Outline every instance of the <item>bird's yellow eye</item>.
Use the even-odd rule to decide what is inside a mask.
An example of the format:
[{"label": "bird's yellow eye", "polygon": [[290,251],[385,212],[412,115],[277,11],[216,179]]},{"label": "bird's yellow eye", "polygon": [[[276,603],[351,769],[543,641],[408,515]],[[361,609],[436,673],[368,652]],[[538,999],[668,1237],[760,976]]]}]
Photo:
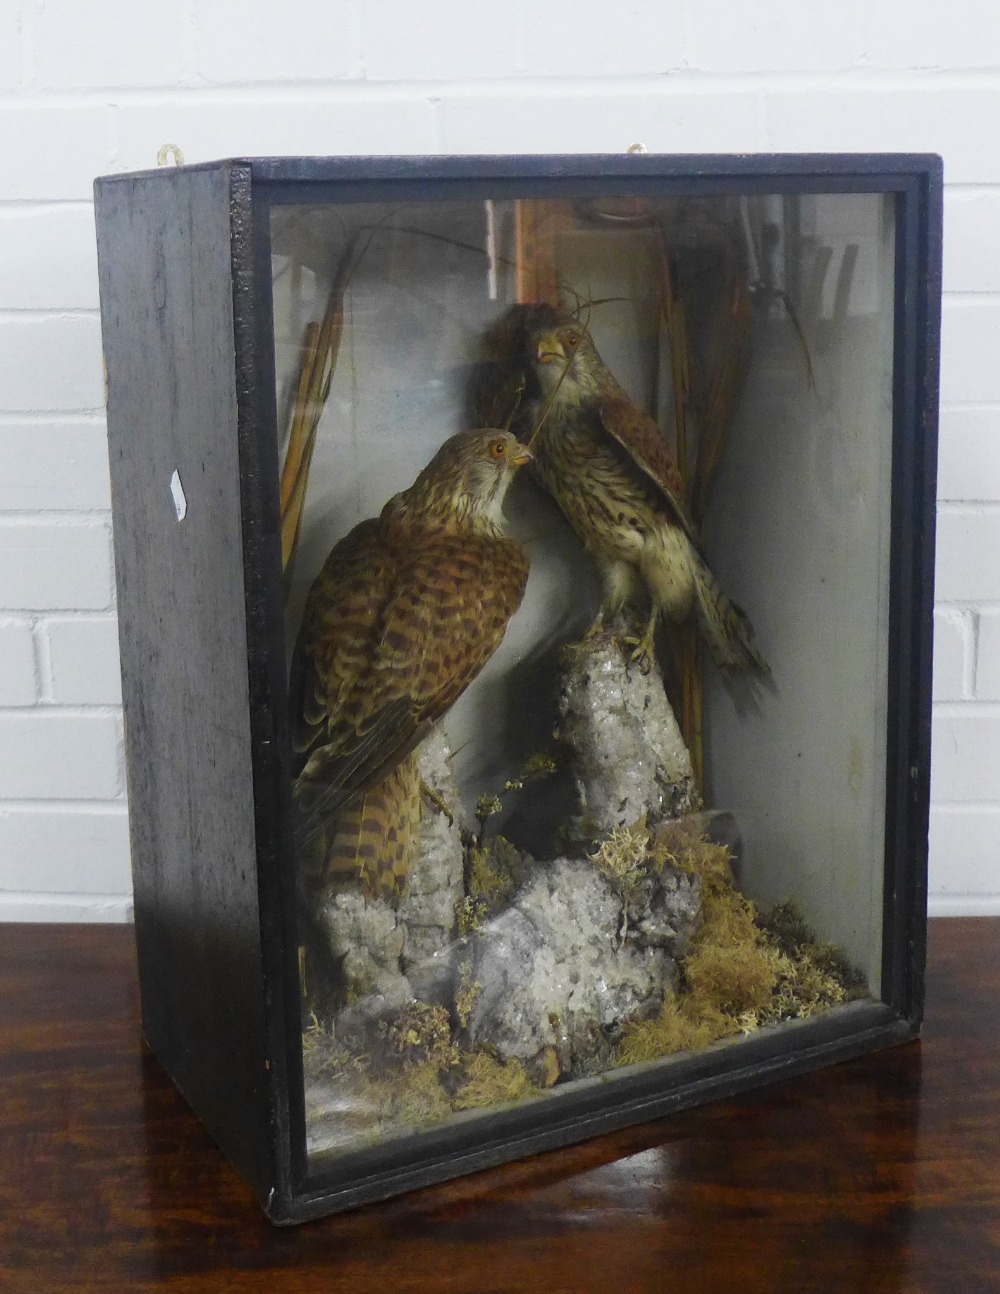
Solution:
[{"label": "bird's yellow eye", "polygon": [[490,455],[495,459],[500,459],[504,457],[506,448],[506,443],[502,440],[498,439],[490,443],[489,450]]}]

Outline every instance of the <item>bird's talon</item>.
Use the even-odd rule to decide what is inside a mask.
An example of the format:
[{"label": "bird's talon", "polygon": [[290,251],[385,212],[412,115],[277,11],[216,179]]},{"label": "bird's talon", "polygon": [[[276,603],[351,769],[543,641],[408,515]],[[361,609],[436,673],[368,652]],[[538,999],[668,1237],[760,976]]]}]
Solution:
[{"label": "bird's talon", "polygon": [[421,779],[420,789],[423,796],[447,818],[449,827],[454,826],[454,817],[442,795],[427,783]]},{"label": "bird's talon", "polygon": [[640,671],[644,676],[649,674],[652,670],[654,658],[654,649],[652,643],[646,638],[623,637],[621,641],[624,647],[631,647],[635,649],[628,655],[627,668],[634,664],[638,665]]},{"label": "bird's talon", "polygon": [[652,670],[652,663],[648,654],[644,651],[636,651],[630,657],[629,663],[637,665],[641,674],[646,677]]},{"label": "bird's talon", "polygon": [[580,640],[581,643],[588,643],[592,641],[604,631],[604,620],[603,613],[600,613],[584,634]]}]

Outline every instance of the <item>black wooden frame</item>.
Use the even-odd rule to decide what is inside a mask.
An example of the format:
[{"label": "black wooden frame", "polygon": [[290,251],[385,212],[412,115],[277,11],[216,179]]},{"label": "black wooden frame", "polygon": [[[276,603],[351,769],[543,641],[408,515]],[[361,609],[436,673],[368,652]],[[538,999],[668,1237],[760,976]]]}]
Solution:
[{"label": "black wooden frame", "polygon": [[[300,1221],[601,1133],[914,1037],[923,1008],[941,244],[941,162],[931,155],[585,156],[249,159],[103,178],[96,188],[133,848],[144,1031],[155,1051],[276,1222]],[[882,1001],[856,1003],[814,1020],[608,1076],[602,1083],[556,1092],[511,1111],[477,1116],[312,1167],[307,1166],[289,816],[290,797],[271,298],[270,212],[277,203],[830,192],[877,192],[895,196],[896,236],[888,698]],[[145,825],[149,815],[209,812],[190,773],[155,773],[158,712],[169,673],[143,625],[156,610],[164,655],[185,653],[185,637],[161,614],[188,575],[165,556],[178,529],[147,493],[176,456],[188,453],[188,441],[221,436],[231,442],[239,525],[245,640],[201,646],[190,667],[207,671],[243,671],[249,712],[230,740],[248,745],[253,784],[234,798],[232,830],[252,799],[253,857],[231,856],[220,816],[218,856],[207,854],[229,906],[206,891],[196,857],[165,859],[174,847]],[[233,366],[229,375],[210,369],[211,399],[178,391],[192,378],[198,310],[211,294]],[[210,740],[223,723],[233,730],[238,696],[222,680],[221,699],[193,718]],[[193,272],[199,255],[184,243],[228,230],[228,245],[218,247],[218,271]],[[225,428],[178,426],[179,419],[225,408]],[[220,975],[219,1000],[200,1015],[192,1008],[195,996],[217,993],[212,974]],[[188,729],[177,718],[163,728],[181,751]],[[182,224],[172,233],[164,209]]]}]

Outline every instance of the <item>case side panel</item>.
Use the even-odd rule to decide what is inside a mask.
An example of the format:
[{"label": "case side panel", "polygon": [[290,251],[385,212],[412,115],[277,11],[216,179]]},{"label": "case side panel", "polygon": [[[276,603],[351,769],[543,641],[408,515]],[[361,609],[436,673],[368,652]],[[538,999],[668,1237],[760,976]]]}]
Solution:
[{"label": "case side panel", "polygon": [[257,890],[236,400],[230,224],[231,167],[147,177],[96,186],[99,264],[108,395],[108,416],[136,922],[144,1032],[151,1047],[231,1160],[266,1201],[273,1185],[260,929]]}]

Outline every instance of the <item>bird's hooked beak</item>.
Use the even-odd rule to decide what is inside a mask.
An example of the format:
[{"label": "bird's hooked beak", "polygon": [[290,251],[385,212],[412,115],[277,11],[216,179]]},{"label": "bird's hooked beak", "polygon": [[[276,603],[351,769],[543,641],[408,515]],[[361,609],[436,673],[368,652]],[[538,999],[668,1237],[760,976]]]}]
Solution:
[{"label": "bird's hooked beak", "polygon": [[531,452],[525,445],[518,443],[517,447],[510,460],[515,467],[521,467],[532,461],[534,456]]},{"label": "bird's hooked beak", "polygon": [[556,333],[547,333],[540,338],[537,345],[537,361],[542,364],[565,363],[567,358],[563,345]]}]

